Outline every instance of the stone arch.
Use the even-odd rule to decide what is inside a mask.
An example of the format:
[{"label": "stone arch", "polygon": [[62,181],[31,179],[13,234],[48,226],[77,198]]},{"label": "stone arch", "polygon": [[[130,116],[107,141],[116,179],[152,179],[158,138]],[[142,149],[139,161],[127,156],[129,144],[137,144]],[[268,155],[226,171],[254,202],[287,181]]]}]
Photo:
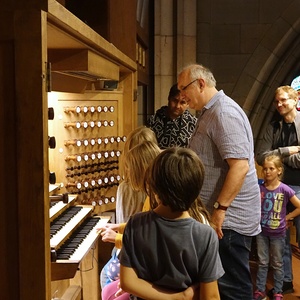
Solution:
[{"label": "stone arch", "polygon": [[238,81],[231,96],[238,99],[244,98],[245,100],[242,106],[249,117],[252,126],[255,143],[259,143],[265,128],[273,116],[275,110],[272,104],[275,89],[281,85],[290,84],[293,78],[300,74],[300,10],[299,1],[297,0],[291,3],[282,13],[278,19],[272,25],[251,56]]}]

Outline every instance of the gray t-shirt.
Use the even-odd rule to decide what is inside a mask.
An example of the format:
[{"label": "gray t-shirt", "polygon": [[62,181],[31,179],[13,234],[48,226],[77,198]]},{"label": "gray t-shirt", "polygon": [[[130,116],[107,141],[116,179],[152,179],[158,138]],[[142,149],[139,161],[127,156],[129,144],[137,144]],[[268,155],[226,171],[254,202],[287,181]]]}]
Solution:
[{"label": "gray t-shirt", "polygon": [[166,219],[151,211],[137,214],[130,218],[126,226],[123,237],[123,246],[121,252],[120,261],[123,266],[134,268],[137,272],[138,277],[145,280],[162,287],[176,291],[182,291],[193,284],[201,282],[209,282],[214,281],[221,277],[224,273],[219,256],[218,249],[218,239],[214,230],[208,225],[203,224],[192,218],[179,219],[175,220]]}]

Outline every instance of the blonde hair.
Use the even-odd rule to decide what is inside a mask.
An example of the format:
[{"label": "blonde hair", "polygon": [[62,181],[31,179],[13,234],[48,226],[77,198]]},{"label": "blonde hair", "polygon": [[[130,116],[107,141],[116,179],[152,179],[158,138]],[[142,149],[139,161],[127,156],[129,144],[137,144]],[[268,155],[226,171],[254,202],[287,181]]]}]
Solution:
[{"label": "blonde hair", "polygon": [[215,226],[211,221],[211,217],[205,206],[202,201],[199,195],[195,201],[194,201],[189,209],[189,213],[191,217],[195,219],[201,223],[206,223],[205,219],[206,220],[207,220],[211,227],[215,228]]},{"label": "blonde hair", "polygon": [[275,98],[281,91],[282,93],[282,91],[287,93],[290,99],[297,100],[298,100],[298,92],[290,86],[286,85],[285,86],[281,86],[276,89],[275,92]]},{"label": "blonde hair", "polygon": [[278,173],[278,179],[281,180],[283,176],[284,168],[282,161],[280,156],[276,155],[269,155],[264,158],[264,161],[262,165],[264,169],[264,166],[265,162],[272,162],[279,171],[281,171],[279,175]]},{"label": "blonde hair", "polygon": [[120,172],[121,176],[124,176],[124,180],[128,182],[128,176],[126,173],[124,165],[125,165],[125,158],[128,152],[135,146],[143,142],[144,141],[150,141],[157,144],[157,141],[155,133],[149,128],[145,126],[140,126],[130,132],[124,145],[124,148],[122,154],[120,158],[120,165],[119,163],[120,168]]},{"label": "blonde hair", "polygon": [[125,173],[127,176],[128,181],[134,191],[142,191],[146,192],[144,183],[145,181],[145,177],[146,171],[152,161],[160,154],[161,150],[157,144],[152,141],[145,141],[131,148],[125,156],[124,161]]}]

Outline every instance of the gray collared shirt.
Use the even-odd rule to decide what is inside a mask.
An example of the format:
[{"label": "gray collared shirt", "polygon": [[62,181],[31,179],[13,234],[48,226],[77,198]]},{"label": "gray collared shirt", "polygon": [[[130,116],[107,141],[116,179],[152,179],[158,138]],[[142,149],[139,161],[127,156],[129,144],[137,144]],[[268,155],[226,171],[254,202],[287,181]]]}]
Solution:
[{"label": "gray collared shirt", "polygon": [[261,209],[260,204],[260,195],[254,160],[254,149],[252,131],[249,121],[246,115],[239,105],[220,90],[199,113],[195,131],[188,146],[197,153],[205,166],[205,180],[200,195],[208,210],[212,213],[214,204],[223,186],[229,167],[226,160],[231,158],[238,159],[247,159],[249,164],[249,170],[245,178],[242,188],[226,212],[224,223],[222,228],[234,230],[241,234],[251,236],[257,235],[260,231],[260,213]]}]

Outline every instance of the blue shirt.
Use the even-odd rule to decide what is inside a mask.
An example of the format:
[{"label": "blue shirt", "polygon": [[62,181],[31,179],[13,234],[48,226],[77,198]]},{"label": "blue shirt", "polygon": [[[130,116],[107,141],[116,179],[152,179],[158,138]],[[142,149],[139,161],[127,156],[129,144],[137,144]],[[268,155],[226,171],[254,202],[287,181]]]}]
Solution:
[{"label": "blue shirt", "polygon": [[217,199],[222,188],[229,169],[226,159],[248,159],[249,169],[241,189],[226,212],[222,229],[230,229],[244,235],[252,236],[256,235],[261,231],[260,224],[260,195],[258,181],[255,168],[253,139],[252,130],[248,118],[240,106],[229,97],[227,97],[222,90],[217,93],[199,113],[195,131],[190,141],[189,147],[196,152],[204,164],[205,168],[205,177],[203,186],[200,195],[209,212],[212,213],[214,203]]}]

